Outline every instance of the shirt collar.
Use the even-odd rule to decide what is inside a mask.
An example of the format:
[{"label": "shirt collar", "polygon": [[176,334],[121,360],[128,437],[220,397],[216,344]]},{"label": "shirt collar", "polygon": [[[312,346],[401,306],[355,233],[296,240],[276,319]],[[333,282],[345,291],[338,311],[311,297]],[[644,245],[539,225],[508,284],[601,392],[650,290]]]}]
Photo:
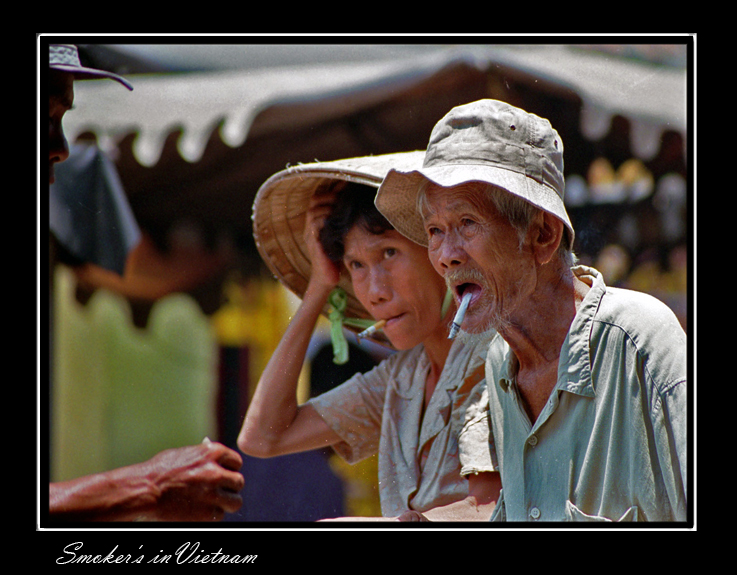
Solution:
[{"label": "shirt collar", "polygon": [[491,365],[501,366],[499,373],[498,382],[503,391],[507,392],[517,370],[517,360],[511,349],[500,335],[490,346],[487,356],[487,366]]},{"label": "shirt collar", "polygon": [[560,361],[558,369],[558,385],[559,389],[592,397],[595,395],[591,374],[590,353],[590,339],[594,318],[606,290],[606,286],[600,273],[593,268],[585,266],[577,266],[571,269],[576,277],[590,286],[589,290],[582,301],[572,323],[567,336],[561,349]]},{"label": "shirt collar", "polygon": [[[590,289],[581,303],[562,346],[558,371],[558,389],[593,397],[595,393],[591,376],[590,355],[590,336],[594,318],[606,289],[602,276],[596,269],[585,266],[577,266],[571,269],[575,276],[589,285]],[[488,360],[502,366],[498,380],[502,390],[507,392],[517,370],[517,360],[508,345],[502,346],[491,345]]]}]

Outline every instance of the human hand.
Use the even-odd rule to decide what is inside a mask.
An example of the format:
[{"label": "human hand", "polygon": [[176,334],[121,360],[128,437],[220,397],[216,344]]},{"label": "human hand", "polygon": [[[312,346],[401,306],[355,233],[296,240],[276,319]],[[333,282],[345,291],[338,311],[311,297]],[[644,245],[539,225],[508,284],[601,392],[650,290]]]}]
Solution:
[{"label": "human hand", "polygon": [[242,458],[238,453],[219,443],[209,441],[206,437],[202,444],[166,450],[158,454],[142,465],[154,487],[155,501],[139,519],[158,521],[220,521],[226,512],[236,512],[242,506],[242,498],[239,493],[244,486],[244,479],[239,471],[242,465]]},{"label": "human hand", "polygon": [[329,291],[339,283],[341,268],[328,258],[319,240],[320,231],[324,225],[325,220],[330,214],[335,196],[335,192],[330,192],[325,194],[315,195],[311,198],[306,215],[304,237],[311,263],[312,271],[310,278],[310,284],[318,284]]}]

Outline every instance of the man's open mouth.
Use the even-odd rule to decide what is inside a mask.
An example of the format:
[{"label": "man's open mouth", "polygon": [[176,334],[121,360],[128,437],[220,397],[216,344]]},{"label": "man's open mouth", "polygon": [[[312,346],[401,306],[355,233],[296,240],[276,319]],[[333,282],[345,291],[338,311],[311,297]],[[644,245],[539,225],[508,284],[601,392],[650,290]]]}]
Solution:
[{"label": "man's open mouth", "polygon": [[482,289],[480,285],[475,283],[467,282],[466,283],[462,283],[455,286],[455,292],[459,302],[467,292],[472,294],[471,303],[474,303],[480,296]]}]

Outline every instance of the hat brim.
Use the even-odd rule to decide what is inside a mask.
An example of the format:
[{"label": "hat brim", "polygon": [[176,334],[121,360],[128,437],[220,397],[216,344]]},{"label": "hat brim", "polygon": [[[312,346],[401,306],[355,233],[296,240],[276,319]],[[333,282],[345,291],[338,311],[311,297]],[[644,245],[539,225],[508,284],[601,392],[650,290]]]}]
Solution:
[{"label": "hat brim", "polygon": [[63,64],[51,64],[49,68],[73,74],[76,79],[111,79],[120,83],[128,89],[133,90],[132,84],[124,78],[114,73],[92,68]]},{"label": "hat brim", "polygon": [[[421,166],[424,158],[424,150],[298,165],[274,174],[259,188],[253,206],[253,233],[257,249],[269,269],[280,282],[301,299],[304,295],[312,272],[311,265],[304,237],[304,229],[309,202],[313,195],[326,192],[345,182],[359,183],[377,189],[390,169],[410,170]],[[361,319],[373,319],[356,297],[349,276],[343,273],[339,283],[348,295],[345,317]],[[371,338],[385,345],[391,345],[381,331]],[[327,317],[331,307],[327,303],[322,313]],[[350,326],[345,326],[356,333],[363,330]]]},{"label": "hat brim", "polygon": [[439,166],[425,167],[410,171],[394,169],[389,172],[378,190],[375,202],[377,208],[398,231],[416,243],[426,247],[428,242],[422,216],[417,207],[417,198],[421,185],[427,182],[444,187],[453,187],[464,183],[476,181],[492,184],[518,196],[561,219],[569,233],[570,245],[574,242],[574,231],[562,200],[554,189],[524,174],[492,166],[479,164],[448,164]]}]

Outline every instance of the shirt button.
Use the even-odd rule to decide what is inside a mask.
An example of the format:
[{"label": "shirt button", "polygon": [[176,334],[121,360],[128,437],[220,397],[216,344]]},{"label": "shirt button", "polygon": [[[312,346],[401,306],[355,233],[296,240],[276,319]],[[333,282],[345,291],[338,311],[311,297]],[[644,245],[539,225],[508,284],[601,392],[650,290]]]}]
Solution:
[{"label": "shirt button", "polygon": [[532,507],[530,511],[530,517],[535,520],[539,519],[539,518],[541,514],[540,510],[536,507]]},{"label": "shirt button", "polygon": [[534,435],[528,439],[528,444],[533,447],[536,446],[538,442],[538,438]]}]

